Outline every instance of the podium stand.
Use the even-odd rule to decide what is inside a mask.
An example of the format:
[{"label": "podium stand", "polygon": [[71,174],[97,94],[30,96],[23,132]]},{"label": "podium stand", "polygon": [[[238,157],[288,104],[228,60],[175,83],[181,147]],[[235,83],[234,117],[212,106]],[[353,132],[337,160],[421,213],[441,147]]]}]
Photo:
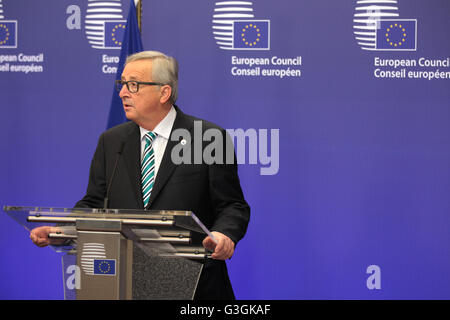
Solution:
[{"label": "podium stand", "polygon": [[57,231],[48,235],[52,240],[51,248],[57,252],[62,253],[63,281],[65,299],[179,299],[188,300],[193,299],[204,261],[211,256],[202,246],[201,242],[207,234],[211,235],[207,229],[191,211],[172,211],[105,209],[19,207],[4,206],[4,211],[29,231],[40,226],[54,226]]}]

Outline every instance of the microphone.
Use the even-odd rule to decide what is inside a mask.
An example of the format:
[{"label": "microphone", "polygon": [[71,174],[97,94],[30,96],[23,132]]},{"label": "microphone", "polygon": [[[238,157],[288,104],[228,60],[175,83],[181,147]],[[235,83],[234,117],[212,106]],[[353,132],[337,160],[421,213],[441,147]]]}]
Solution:
[{"label": "microphone", "polygon": [[125,142],[126,141],[121,141],[119,147],[117,151],[117,155],[113,169],[112,173],[107,189],[106,195],[104,199],[104,209],[106,210],[108,207],[109,198],[109,194],[112,184],[114,178],[116,174],[118,163],[124,148]]}]

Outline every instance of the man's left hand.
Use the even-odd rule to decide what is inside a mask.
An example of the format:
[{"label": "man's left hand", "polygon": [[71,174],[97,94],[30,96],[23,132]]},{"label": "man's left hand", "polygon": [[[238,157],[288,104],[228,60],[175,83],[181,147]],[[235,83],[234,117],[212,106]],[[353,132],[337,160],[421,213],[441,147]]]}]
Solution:
[{"label": "man's left hand", "polygon": [[217,243],[209,236],[204,239],[202,243],[205,248],[213,252],[211,256],[213,259],[222,260],[226,260],[232,257],[234,250],[235,244],[230,238],[223,234],[219,232],[213,231],[212,233]]}]

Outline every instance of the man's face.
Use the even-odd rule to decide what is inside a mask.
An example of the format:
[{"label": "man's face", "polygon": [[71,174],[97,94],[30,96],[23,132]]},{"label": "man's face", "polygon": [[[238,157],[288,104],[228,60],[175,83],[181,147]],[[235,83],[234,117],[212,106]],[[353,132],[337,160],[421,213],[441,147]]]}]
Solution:
[{"label": "man's face", "polygon": [[[160,86],[140,85],[137,93],[130,93],[125,84],[119,93],[122,100],[125,114],[128,119],[142,126],[142,124],[158,115],[160,111]],[[133,80],[137,81],[152,82],[152,60],[138,60],[127,64],[124,69],[121,78],[124,81],[128,81]]]}]

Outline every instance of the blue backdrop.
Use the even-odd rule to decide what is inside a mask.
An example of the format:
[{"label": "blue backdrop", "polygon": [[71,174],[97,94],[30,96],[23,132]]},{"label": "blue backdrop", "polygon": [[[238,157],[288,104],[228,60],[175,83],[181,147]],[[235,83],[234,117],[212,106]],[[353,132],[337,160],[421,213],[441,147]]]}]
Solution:
[{"label": "blue backdrop", "polygon": [[[180,64],[179,99],[177,103],[184,112],[212,121],[227,129],[260,133],[267,129],[268,137],[256,135],[259,148],[267,141],[271,163],[267,164],[264,154],[256,154],[256,161],[251,161],[250,146],[239,170],[243,191],[253,211],[248,231],[228,265],[238,299],[450,299],[450,102],[450,40],[450,2],[446,0],[401,0],[382,4],[369,1],[301,1],[297,0],[209,1],[143,0],[142,37],[144,49],[162,51],[177,58]],[[0,0],[0,83],[2,119],[0,129],[0,205],[24,205],[70,207],[83,196],[87,184],[89,167],[99,134],[106,129],[120,45],[102,32],[127,17],[129,1],[61,0]],[[48,248],[37,248],[31,243],[25,230],[2,212],[0,219],[0,299],[63,299],[61,257]],[[262,168],[270,166],[272,174],[263,174]]]}]

